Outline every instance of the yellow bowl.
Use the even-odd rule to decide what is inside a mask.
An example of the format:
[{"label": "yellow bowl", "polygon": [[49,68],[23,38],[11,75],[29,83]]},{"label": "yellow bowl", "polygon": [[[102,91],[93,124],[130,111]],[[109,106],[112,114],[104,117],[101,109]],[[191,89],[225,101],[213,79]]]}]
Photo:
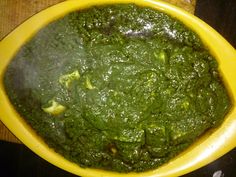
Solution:
[{"label": "yellow bowl", "polygon": [[[134,177],[140,177],[179,176],[194,170],[203,166],[218,158],[232,149],[236,146],[236,108],[235,104],[236,96],[236,51],[229,43],[214,30],[205,23],[196,17],[180,9],[166,3],[156,0],[75,0],[69,0],[51,7],[35,15],[18,27],[0,42],[0,117],[2,122],[27,146],[33,151],[40,156],[51,163],[61,168],[77,175],[93,177],[93,176],[110,177],[117,177],[121,176]],[[5,92],[3,84],[3,77],[6,67],[12,58],[23,44],[33,36],[37,31],[50,22],[61,17],[69,12],[89,7],[95,5],[110,4],[113,3],[135,3],[142,6],[149,6],[177,18],[198,34],[210,51],[216,58],[219,64],[219,68],[231,96],[233,107],[225,119],[222,125],[216,129],[209,132],[195,142],[192,146],[172,160],[159,168],[141,173],[131,173],[125,174],[95,169],[81,168],[77,165],[67,160],[60,155],[56,153],[45,144],[41,138],[36,135],[35,131],[31,129],[13,108]]]}]

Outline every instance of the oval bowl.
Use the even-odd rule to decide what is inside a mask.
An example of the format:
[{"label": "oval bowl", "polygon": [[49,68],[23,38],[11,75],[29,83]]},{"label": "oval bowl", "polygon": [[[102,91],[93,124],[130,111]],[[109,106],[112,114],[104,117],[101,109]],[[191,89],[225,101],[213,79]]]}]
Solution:
[{"label": "oval bowl", "polygon": [[[232,149],[236,146],[236,108],[235,104],[236,96],[236,51],[226,40],[213,29],[194,15],[188,13],[181,9],[164,2],[156,0],[75,0],[70,0],[58,4],[48,8],[35,15],[26,21],[7,36],[0,42],[0,116],[1,120],[18,139],[38,155],[51,163],[65,170],[77,175],[93,177],[97,176],[104,177],[145,177],[178,176],[182,175],[197,169],[209,163],[218,158]],[[222,125],[215,129],[209,131],[199,139],[186,150],[167,163],[156,169],[139,173],[121,173],[95,169],[87,168],[82,168],[66,159],[49,148],[44,142],[26,122],[19,115],[14,109],[9,100],[4,89],[3,80],[4,73],[8,64],[23,44],[28,40],[43,27],[49,23],[61,17],[70,12],[86,8],[95,5],[113,4],[115,3],[134,3],[141,6],[151,7],[157,10],[164,12],[181,21],[192,30],[199,35],[205,45],[210,51],[212,55],[216,58],[219,64],[219,69],[231,97],[233,106],[227,115]]]}]

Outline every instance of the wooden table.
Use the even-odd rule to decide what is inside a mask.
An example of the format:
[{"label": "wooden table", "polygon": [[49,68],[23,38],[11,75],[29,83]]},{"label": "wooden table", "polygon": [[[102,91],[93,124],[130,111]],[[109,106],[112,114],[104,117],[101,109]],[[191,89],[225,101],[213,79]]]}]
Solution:
[{"label": "wooden table", "polygon": [[[36,13],[50,6],[63,1],[65,0],[0,0],[0,40],[2,39],[10,32],[24,21]],[[194,13],[196,2],[196,0],[164,0],[166,1],[180,7],[185,9],[186,10],[191,13]],[[10,141],[11,142],[20,143],[20,141],[5,127],[1,121],[0,122],[0,140]]]}]

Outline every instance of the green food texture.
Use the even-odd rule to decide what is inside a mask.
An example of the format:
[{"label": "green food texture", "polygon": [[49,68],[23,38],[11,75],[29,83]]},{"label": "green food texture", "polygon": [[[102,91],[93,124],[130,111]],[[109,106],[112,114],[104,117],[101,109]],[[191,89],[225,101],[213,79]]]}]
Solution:
[{"label": "green food texture", "polygon": [[18,112],[54,150],[82,167],[88,167],[123,172],[134,171],[138,172],[156,168],[171,159],[185,149],[207,130],[220,124],[229,110],[231,105],[229,97],[218,70],[218,65],[216,61],[205,48],[198,36],[177,20],[165,14],[149,8],[141,7],[131,4],[119,4],[95,7],[70,13],[62,18],[51,23],[41,30],[21,48],[9,65],[4,76],[4,82],[7,94]]}]

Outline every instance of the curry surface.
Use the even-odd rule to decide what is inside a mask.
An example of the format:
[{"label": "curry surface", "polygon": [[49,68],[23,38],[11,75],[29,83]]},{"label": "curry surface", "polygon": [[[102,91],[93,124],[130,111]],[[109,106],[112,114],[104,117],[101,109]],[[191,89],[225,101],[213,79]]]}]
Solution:
[{"label": "curry surface", "polygon": [[23,46],[7,68],[4,79],[6,91],[12,103],[20,114],[54,150],[83,167],[99,168],[121,172],[140,171],[156,168],[170,159],[187,147],[203,133],[210,128],[220,124],[230,107],[230,102],[227,92],[219,75],[217,62],[203,46],[198,36],[188,29],[180,22],[160,12],[147,8],[126,4],[95,7],[77,12],[73,12],[45,27]]}]

